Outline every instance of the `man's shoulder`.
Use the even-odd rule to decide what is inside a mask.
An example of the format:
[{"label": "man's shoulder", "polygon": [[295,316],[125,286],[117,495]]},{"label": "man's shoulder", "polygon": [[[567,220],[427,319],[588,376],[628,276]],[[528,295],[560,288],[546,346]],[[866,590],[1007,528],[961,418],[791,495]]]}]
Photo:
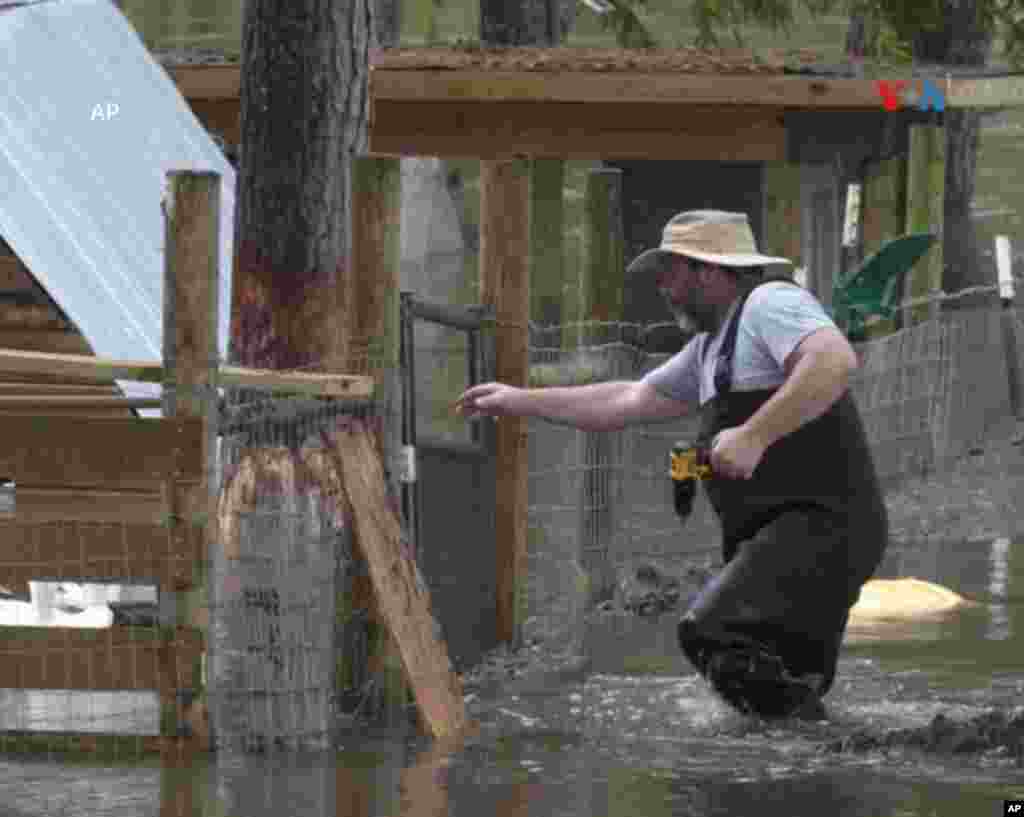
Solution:
[{"label": "man's shoulder", "polygon": [[783,281],[770,281],[759,285],[749,295],[747,304],[755,310],[762,308],[786,305],[791,306],[802,306],[816,310],[824,309],[819,300],[808,290],[795,282]]}]

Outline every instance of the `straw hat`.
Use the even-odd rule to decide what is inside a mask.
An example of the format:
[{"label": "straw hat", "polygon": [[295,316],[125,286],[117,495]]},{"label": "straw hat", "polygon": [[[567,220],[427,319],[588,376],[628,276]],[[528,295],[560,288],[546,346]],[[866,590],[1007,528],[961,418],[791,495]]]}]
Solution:
[{"label": "straw hat", "polygon": [[698,210],[678,213],[665,226],[660,247],[647,250],[638,256],[627,268],[629,275],[653,273],[660,268],[675,254],[714,264],[730,267],[760,266],[781,264],[792,265],[790,259],[761,255],[757,250],[755,239],[746,214],[712,210]]}]

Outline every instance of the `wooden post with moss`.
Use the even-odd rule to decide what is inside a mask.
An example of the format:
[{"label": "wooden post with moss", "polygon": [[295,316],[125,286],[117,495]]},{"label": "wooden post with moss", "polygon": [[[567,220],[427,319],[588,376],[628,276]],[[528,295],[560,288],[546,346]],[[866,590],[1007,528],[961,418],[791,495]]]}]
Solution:
[{"label": "wooden post with moss", "polygon": [[[526,386],[528,377],[528,327],[530,300],[530,241],[529,236],[530,162],[523,159],[482,160],[480,175],[480,270],[482,303],[493,308],[497,323],[495,330],[495,380],[516,386]],[[503,417],[496,422],[496,484],[497,500],[495,521],[497,557],[497,637],[500,642],[519,642],[521,635],[522,618],[520,611],[525,582],[528,509],[527,482],[528,455],[527,424],[524,418]]]},{"label": "wooden post with moss", "polygon": [[[561,159],[536,159],[532,161],[530,215],[531,266],[530,273],[530,314],[533,321],[545,327],[553,327],[562,324],[562,291],[565,274],[563,187],[565,183],[565,162]],[[561,347],[560,333],[553,328],[543,332],[540,346],[556,349]]]},{"label": "wooden post with moss", "polygon": [[[623,320],[624,288],[624,226],[622,208],[622,172],[618,169],[598,168],[587,174],[585,195],[584,298],[587,321],[617,323]],[[580,459],[583,469],[580,515],[581,564],[590,581],[590,601],[608,591],[614,584],[611,554],[615,527],[614,510],[622,485],[620,477],[623,451],[621,435],[598,432],[583,432],[580,436],[583,447]],[[602,352],[604,360],[594,362],[595,379],[606,380],[621,376],[621,366],[612,356],[618,351],[616,346]],[[616,336],[604,328],[595,326],[585,344],[610,340]]]},{"label": "wooden post with moss", "polygon": [[[931,232],[941,239],[906,275],[905,298],[917,298],[938,293],[942,288],[943,254],[941,240],[943,233],[945,187],[945,128],[934,125],[911,125],[910,130],[906,191],[906,233]],[[911,309],[909,319],[904,321],[904,325],[916,324],[938,315],[941,305],[937,301]]]},{"label": "wooden post with moss", "polygon": [[800,164],[793,162],[776,161],[765,163],[763,180],[764,222],[764,252],[769,255],[785,257],[793,261],[795,267],[801,267],[802,249],[802,212],[800,196]]},{"label": "wooden post with moss", "polygon": [[[173,551],[181,555],[194,553],[198,544],[200,559],[193,564],[192,575],[183,575],[176,598],[175,634],[182,628],[200,628],[208,649],[209,622],[208,579],[215,486],[218,349],[217,344],[219,263],[220,175],[212,172],[170,171],[164,200],[165,236],[162,411],[165,418],[200,418],[203,422],[202,444],[203,478],[199,485],[184,483],[174,474],[169,475],[164,487],[168,529]],[[205,673],[202,663],[193,670],[193,678],[168,678],[161,695],[163,733],[188,723],[193,733],[205,730],[206,712]],[[195,735],[208,744],[208,733]]]},{"label": "wooden post with moss", "polygon": [[[328,358],[337,363],[339,372],[352,371],[373,376],[383,417],[381,442],[389,479],[388,489],[399,505],[401,485],[398,478],[402,443],[402,398],[400,368],[399,280],[401,167],[399,158],[369,155],[352,160],[352,191],[351,276],[347,291],[339,293],[339,311],[345,321],[339,321],[335,353]],[[359,566],[351,590],[351,600],[338,599],[342,612],[366,608],[369,614],[368,671],[376,675],[383,693],[387,719],[396,717],[409,696],[396,643],[388,634],[356,539]]]},{"label": "wooden post with moss", "polygon": [[[865,182],[863,216],[863,238],[864,256],[869,257],[876,252],[886,243],[903,235],[906,221],[907,161],[905,156],[896,156],[868,167]],[[897,321],[893,319],[880,319],[867,326],[867,338],[877,338],[889,334],[897,328]]]}]

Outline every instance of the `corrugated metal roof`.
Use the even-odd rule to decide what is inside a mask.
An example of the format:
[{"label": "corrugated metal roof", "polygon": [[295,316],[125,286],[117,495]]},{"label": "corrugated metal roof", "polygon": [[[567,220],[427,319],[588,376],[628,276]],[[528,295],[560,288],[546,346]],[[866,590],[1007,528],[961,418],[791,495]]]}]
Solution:
[{"label": "corrugated metal roof", "polygon": [[[89,343],[97,356],[122,359],[161,359],[164,224],[161,205],[167,171],[178,169],[216,171],[222,176],[219,317],[218,339],[221,358],[226,356],[230,299],[235,173],[162,67],[150,55],[136,31],[110,0],[55,0],[10,7],[0,1],[0,75],[6,78],[0,89],[0,233]],[[118,382],[130,397],[159,396],[159,385]]]}]

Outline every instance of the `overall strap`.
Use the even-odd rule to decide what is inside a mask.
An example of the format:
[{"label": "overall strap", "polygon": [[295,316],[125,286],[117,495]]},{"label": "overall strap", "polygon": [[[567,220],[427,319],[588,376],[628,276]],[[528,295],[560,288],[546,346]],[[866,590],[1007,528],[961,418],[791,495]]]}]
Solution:
[{"label": "overall strap", "polygon": [[[722,343],[719,350],[714,372],[714,383],[717,397],[727,394],[731,391],[733,368],[733,358],[740,319],[747,300],[752,292],[757,288],[765,284],[779,281],[799,286],[795,281],[785,276],[769,276],[764,278],[740,297],[739,303],[726,328]],[[708,336],[702,350],[702,363],[711,340]]]}]

